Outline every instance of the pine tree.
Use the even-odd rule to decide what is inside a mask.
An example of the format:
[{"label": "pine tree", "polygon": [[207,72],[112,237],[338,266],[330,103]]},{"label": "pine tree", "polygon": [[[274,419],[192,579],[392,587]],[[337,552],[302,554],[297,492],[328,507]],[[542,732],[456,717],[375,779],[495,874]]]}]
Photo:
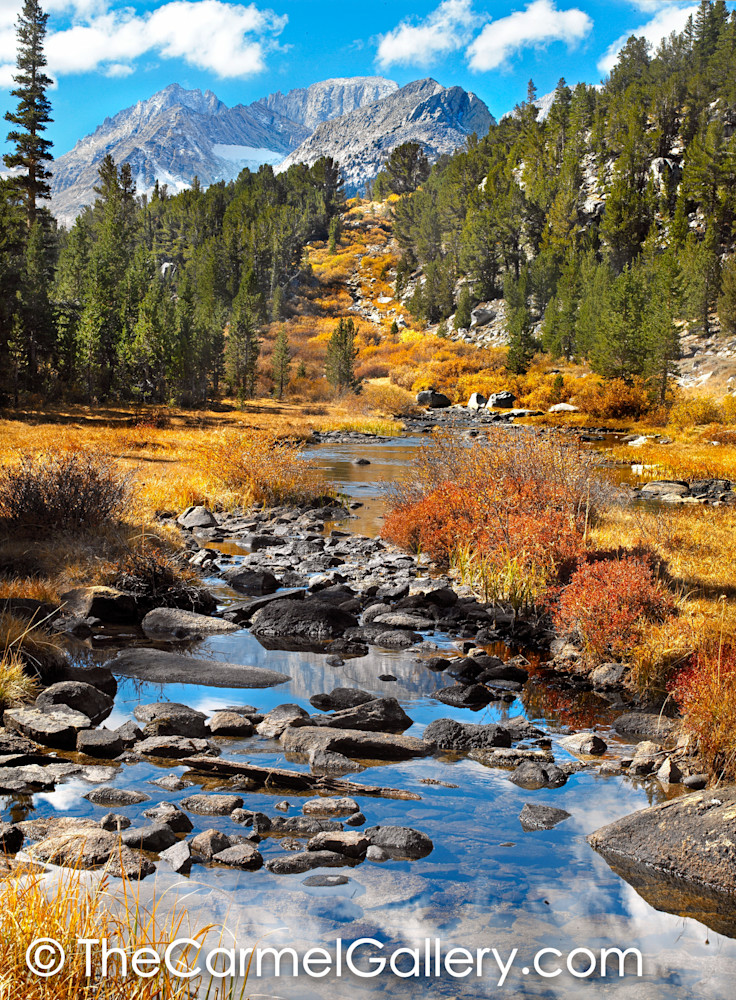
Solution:
[{"label": "pine tree", "polygon": [[455,330],[464,329],[468,329],[471,323],[472,297],[469,286],[465,283],[460,292],[454,318],[454,326]]},{"label": "pine tree", "polygon": [[251,398],[255,390],[258,357],[260,352],[257,323],[257,304],[252,291],[253,285],[252,275],[246,274],[243,278],[233,305],[226,347],[226,375],[231,388],[239,397]]},{"label": "pine tree", "polygon": [[281,399],[289,382],[290,375],[291,353],[286,328],[281,325],[275,340],[272,361],[272,372],[274,384],[274,394],[276,398]]},{"label": "pine tree", "polygon": [[504,293],[507,311],[507,329],[509,336],[509,345],[506,366],[507,370],[515,374],[524,374],[528,370],[537,348],[537,344],[532,334],[532,321],[527,301],[527,273],[525,269],[518,280],[509,275],[504,284]]},{"label": "pine tree", "polygon": [[4,155],[5,166],[22,171],[14,180],[25,202],[27,225],[30,230],[36,219],[37,201],[50,198],[50,173],[46,165],[53,159],[50,151],[52,143],[42,135],[51,119],[51,105],[45,93],[53,81],[42,71],[47,62],[43,50],[48,14],[44,13],[37,0],[25,0],[17,24],[17,72],[13,78],[17,86],[11,93],[18,101],[16,112],[6,112],[5,119],[17,127],[9,132],[7,140],[15,146],[15,151]]},{"label": "pine tree", "polygon": [[325,371],[328,382],[339,391],[353,388],[355,384],[354,364],[357,356],[357,349],[355,345],[355,325],[352,318],[345,319],[341,318],[328,343],[327,350]]},{"label": "pine tree", "polygon": [[714,225],[709,225],[704,238],[699,241],[693,232],[687,238],[681,260],[684,279],[684,304],[688,317],[701,325],[704,336],[710,335],[710,312],[715,307],[720,289],[720,263],[717,251],[717,243]]},{"label": "pine tree", "polygon": [[718,299],[718,314],[722,331],[732,335],[736,335],[736,257],[731,256],[725,263],[722,269],[722,277],[721,294]]},{"label": "pine tree", "polygon": [[336,215],[330,220],[329,229],[329,253],[333,255],[337,253],[341,232],[340,215]]},{"label": "pine tree", "polygon": [[406,194],[413,191],[426,180],[430,172],[430,164],[422,146],[416,142],[406,142],[394,148],[383,167],[391,191],[396,194]]}]

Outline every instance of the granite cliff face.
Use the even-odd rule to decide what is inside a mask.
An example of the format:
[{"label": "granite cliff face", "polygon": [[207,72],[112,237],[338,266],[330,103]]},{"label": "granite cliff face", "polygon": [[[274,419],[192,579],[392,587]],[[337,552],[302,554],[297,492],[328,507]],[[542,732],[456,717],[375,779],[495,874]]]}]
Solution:
[{"label": "granite cliff face", "polygon": [[413,141],[421,143],[431,161],[462,146],[470,134],[485,135],[494,120],[485,104],[475,95],[459,87],[445,88],[430,77],[411,83],[381,99],[335,119],[320,124],[309,138],[277,167],[280,172],[295,163],[303,162],[310,165],[323,156],[331,156],[342,166],[347,194],[355,193],[361,190],[365,182],[374,178],[393,149],[404,142]]},{"label": "granite cliff face", "polygon": [[93,203],[99,163],[106,154],[110,153],[118,164],[129,162],[139,193],[150,192],[157,179],[175,192],[189,186],[196,175],[204,187],[219,180],[233,180],[245,166],[256,169],[263,163],[277,163],[309,135],[309,130],[260,104],[228,108],[210,91],[187,91],[175,84],[106,120],[90,135],[80,140],[73,149],[53,162],[52,210],[60,221],[70,224],[84,205]]},{"label": "granite cliff face", "polygon": [[398,90],[398,84],[383,77],[356,77],[330,79],[313,84],[306,88],[293,89],[286,94],[277,91],[258,102],[273,111],[303,125],[311,131],[321,123],[349,113],[365,105],[380,99]]}]

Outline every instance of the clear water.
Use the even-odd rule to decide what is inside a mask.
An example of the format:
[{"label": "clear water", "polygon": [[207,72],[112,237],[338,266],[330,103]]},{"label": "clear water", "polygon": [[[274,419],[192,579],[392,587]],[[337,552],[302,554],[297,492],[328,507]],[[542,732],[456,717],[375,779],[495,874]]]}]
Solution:
[{"label": "clear water", "polygon": [[[250,977],[247,994],[299,999],[355,997],[605,997],[680,1000],[732,997],[736,963],[736,942],[692,919],[655,909],[586,844],[586,835],[608,822],[665,797],[657,782],[639,783],[624,777],[602,777],[594,767],[573,775],[561,790],[524,791],[508,781],[508,773],[467,759],[447,756],[371,766],[352,780],[419,792],[420,802],[357,797],[369,825],[408,825],[426,832],[435,844],[430,857],[414,862],[392,861],[324,871],[349,876],[347,884],[328,887],[305,886],[306,875],[276,876],[265,870],[253,873],[195,866],[189,879],[163,873],[141,884],[144,895],[171,885],[186,902],[192,926],[221,920],[241,948],[253,945],[265,932],[271,932],[264,945],[335,948],[335,942],[371,938],[392,947],[424,947],[425,939],[440,938],[443,948],[496,948],[505,959],[516,948],[519,956],[502,987],[495,962],[486,960],[483,977],[398,977],[387,971],[374,978]],[[263,711],[293,701],[310,710],[309,696],[341,684],[398,697],[415,724],[407,733],[418,736],[432,719],[448,717],[477,722],[499,721],[521,713],[548,730],[555,744],[568,726],[595,726],[609,743],[609,756],[620,756],[627,747],[608,730],[613,717],[604,699],[562,691],[543,676],[533,678],[520,701],[474,713],[449,708],[431,699],[432,691],[451,681],[417,664],[414,653],[376,652],[336,667],[327,665],[325,654],[265,650],[246,630],[202,642],[194,651],[197,655],[272,668],[290,675],[290,682],[269,690],[235,690],[183,684],[155,685],[122,678],[110,727],[131,718],[137,704],[163,700],[182,702],[208,713],[225,706],[249,703]],[[373,534],[380,524],[382,481],[406,473],[406,459],[417,442],[404,440],[384,444],[326,445],[314,450],[320,465],[347,493],[365,502],[351,528]],[[636,947],[642,952],[644,976],[576,978],[565,970],[557,978],[542,978],[532,968],[533,955],[541,948],[555,948],[564,956],[577,948]],[[82,798],[91,786],[74,778],[50,793],[5,802],[4,818],[20,819],[56,813],[99,818],[105,811]],[[112,784],[145,790],[152,802],[116,810],[144,823],[143,810],[160,801],[177,801],[199,788],[169,793],[149,783],[152,778],[187,768],[141,763],[120,768]],[[286,760],[279,742],[257,738],[221,741],[223,756],[303,768]],[[525,802],[555,805],[572,815],[552,831],[523,833],[518,816]],[[241,793],[246,808],[268,812],[284,797],[292,804],[287,815],[299,815],[304,795]],[[245,832],[227,817],[192,817],[197,833],[213,826],[227,833]],[[283,852],[272,837],[260,844],[265,859]],[[236,596],[220,582],[212,580],[224,605]],[[358,454],[370,458],[371,466],[353,465]],[[204,789],[215,789],[217,781],[198,778]],[[555,758],[568,759],[567,751],[555,745]],[[446,646],[447,637],[428,634],[428,638]],[[385,672],[396,676],[394,683],[377,680]]]}]

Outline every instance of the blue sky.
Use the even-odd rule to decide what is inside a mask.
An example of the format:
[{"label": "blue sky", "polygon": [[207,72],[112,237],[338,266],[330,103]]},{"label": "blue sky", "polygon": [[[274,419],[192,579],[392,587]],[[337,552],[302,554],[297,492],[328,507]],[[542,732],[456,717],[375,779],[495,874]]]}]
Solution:
[{"label": "blue sky", "polygon": [[[59,156],[107,117],[174,82],[188,88],[212,89],[226,104],[248,103],[275,90],[284,91],[330,77],[383,74],[401,84],[430,75],[446,86],[458,84],[480,95],[497,118],[525,96],[527,80],[532,76],[541,94],[553,89],[561,75],[569,82],[597,83],[604,78],[622,41],[633,31],[655,41],[679,28],[697,4],[683,0],[435,0],[427,3],[416,0],[276,0],[248,3],[213,0],[46,0],[44,7],[50,14],[46,52],[55,87],[51,94],[55,120],[48,133]],[[15,55],[15,20],[22,0],[0,0],[0,113],[13,106],[9,93]]]}]

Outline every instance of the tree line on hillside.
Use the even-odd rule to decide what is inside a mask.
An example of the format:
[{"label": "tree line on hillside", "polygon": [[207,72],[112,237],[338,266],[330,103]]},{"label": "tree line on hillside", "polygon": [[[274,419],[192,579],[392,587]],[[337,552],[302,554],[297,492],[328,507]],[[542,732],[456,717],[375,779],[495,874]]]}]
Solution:
[{"label": "tree line on hillside", "polygon": [[736,334],[736,267],[732,256],[736,218],[736,12],[729,13],[725,0],[702,0],[682,33],[665,38],[655,52],[644,38],[630,37],[602,89],[559,81],[548,117],[540,122],[531,81],[526,101],[462,152],[441,158],[420,188],[395,204],[395,230],[403,251],[396,281],[400,294],[418,266],[423,276],[410,300],[412,312],[433,324],[454,315],[455,328],[469,327],[471,310],[478,301],[505,296],[510,344],[508,368],[523,373],[535,351],[543,348],[558,357],[585,359],[604,377],[646,377],[663,393],[679,352],[679,332],[683,319],[709,333],[716,308],[723,330]]}]

